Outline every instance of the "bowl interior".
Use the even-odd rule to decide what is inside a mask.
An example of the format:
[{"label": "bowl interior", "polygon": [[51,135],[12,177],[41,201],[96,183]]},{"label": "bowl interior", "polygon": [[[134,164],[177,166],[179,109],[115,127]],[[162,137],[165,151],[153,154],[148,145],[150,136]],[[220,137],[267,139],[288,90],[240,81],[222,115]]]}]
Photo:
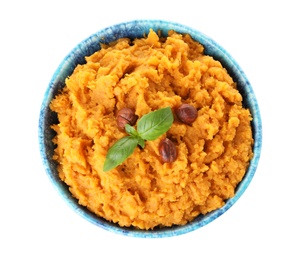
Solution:
[{"label": "bowl interior", "polygon": [[[41,108],[39,120],[39,141],[41,157],[47,174],[56,189],[71,208],[84,218],[96,225],[113,232],[129,236],[154,238],[157,237],[168,237],[183,234],[192,231],[209,223],[218,217],[231,207],[236,202],[246,189],[250,183],[256,170],[260,156],[262,137],[262,124],[258,104],[252,88],[245,74],[237,63],[224,49],[211,39],[202,33],[186,26],[177,23],[158,20],[139,20],[118,24],[104,29],[92,35],[77,45],[64,59],[55,72],[45,93]],[[134,228],[125,228],[109,222],[97,216],[78,204],[76,199],[72,197],[66,184],[61,181],[58,176],[56,162],[52,160],[53,152],[55,147],[52,140],[56,133],[49,126],[58,122],[56,115],[49,108],[49,104],[52,99],[65,85],[65,80],[73,71],[77,65],[85,63],[84,57],[92,54],[100,49],[100,43],[109,43],[123,37],[134,39],[143,37],[148,34],[151,27],[155,32],[160,30],[163,36],[166,36],[169,30],[174,30],[180,33],[189,33],[193,39],[204,45],[205,49],[205,54],[209,55],[220,61],[227,70],[237,84],[238,89],[243,97],[245,107],[249,108],[253,117],[252,126],[254,142],[254,156],[252,160],[245,176],[241,182],[237,187],[235,196],[227,201],[223,207],[212,212],[204,216],[200,215],[191,222],[184,226],[175,226],[168,228],[158,228],[148,231],[138,230]]]}]

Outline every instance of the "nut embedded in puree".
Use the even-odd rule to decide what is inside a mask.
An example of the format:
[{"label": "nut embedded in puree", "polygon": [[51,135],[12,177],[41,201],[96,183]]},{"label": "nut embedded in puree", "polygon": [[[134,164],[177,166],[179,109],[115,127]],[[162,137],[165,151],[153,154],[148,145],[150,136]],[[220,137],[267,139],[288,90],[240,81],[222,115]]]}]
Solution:
[{"label": "nut embedded in puree", "polygon": [[[250,122],[252,119],[249,110],[242,107],[242,97],[236,88],[236,84],[220,63],[209,56],[203,54],[204,48],[189,36],[170,31],[168,37],[161,37],[151,29],[146,38],[132,40],[124,38],[107,45],[102,45],[101,49],[87,58],[85,64],[77,66],[71,76],[66,79],[66,86],[51,102],[50,108],[57,113],[59,124],[51,126],[57,134],[53,141],[57,145],[53,158],[59,163],[58,170],[60,178],[70,187],[70,191],[79,202],[97,215],[122,226],[132,226],[142,229],[152,229],[157,226],[184,225],[200,214],[205,214],[223,206],[226,200],[234,195],[236,186],[242,179],[253,155],[252,151],[253,141]],[[192,104],[197,110],[197,119],[190,125],[184,124],[176,120],[167,133],[154,141],[147,141],[144,149],[136,148],[133,154],[121,165],[105,174],[102,170],[108,149],[117,140],[127,134],[118,128],[115,112],[126,107],[131,108],[139,118],[152,111],[169,106],[174,109],[183,103]],[[161,140],[166,137],[173,140],[177,148],[178,159],[172,163],[163,163],[160,159],[158,147]]]}]

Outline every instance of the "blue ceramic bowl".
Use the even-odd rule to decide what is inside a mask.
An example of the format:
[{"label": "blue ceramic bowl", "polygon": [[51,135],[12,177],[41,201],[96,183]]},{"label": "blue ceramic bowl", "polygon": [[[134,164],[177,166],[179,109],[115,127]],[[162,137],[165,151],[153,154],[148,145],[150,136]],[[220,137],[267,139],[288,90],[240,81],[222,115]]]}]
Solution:
[{"label": "blue ceramic bowl", "polygon": [[[169,237],[179,235],[190,232],[206,225],[216,219],[231,207],[242,195],[249,185],[255,173],[258,163],[260,155],[262,140],[262,124],[257,101],[251,85],[243,71],[234,59],[220,46],[214,41],[202,33],[196,30],[181,24],[159,20],[136,20],[115,25],[101,30],[78,44],[63,60],[55,72],[48,86],[42,103],[39,120],[39,141],[41,157],[47,174],[50,180],[63,199],[74,211],[84,218],[97,226],[110,231],[127,236],[152,238]],[[58,178],[57,165],[52,159],[54,148],[52,141],[55,134],[50,126],[58,121],[55,115],[49,108],[50,101],[65,85],[64,81],[73,71],[78,64],[83,64],[85,61],[84,57],[92,54],[100,49],[100,43],[109,43],[122,37],[133,38],[140,38],[149,33],[150,27],[155,31],[161,30],[164,36],[170,30],[174,30],[180,33],[186,33],[190,34],[192,38],[204,45],[206,54],[210,55],[221,62],[228,71],[238,85],[238,88],[243,97],[245,107],[249,108],[253,117],[252,126],[254,142],[253,152],[254,156],[244,178],[238,186],[234,197],[226,201],[224,206],[204,216],[200,215],[191,222],[183,226],[175,226],[167,228],[157,228],[149,231],[139,230],[132,228],[121,227],[116,224],[107,221],[93,214],[84,207],[80,206],[75,198],[73,198],[66,185]]]}]

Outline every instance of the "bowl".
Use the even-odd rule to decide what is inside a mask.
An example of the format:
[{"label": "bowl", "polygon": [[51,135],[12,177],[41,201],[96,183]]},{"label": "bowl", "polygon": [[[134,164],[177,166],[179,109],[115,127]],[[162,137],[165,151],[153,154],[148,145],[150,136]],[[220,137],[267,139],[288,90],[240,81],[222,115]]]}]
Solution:
[{"label": "bowl", "polygon": [[[160,20],[136,20],[118,24],[102,29],[81,42],[65,57],[54,73],[47,88],[43,99],[39,117],[39,124],[38,135],[41,158],[47,175],[55,188],[65,202],[78,214],[85,219],[99,227],[118,234],[134,237],[155,238],[170,237],[188,233],[204,226],[216,219],[229,209],[241,196],[245,191],[251,182],[256,170],[260,156],[262,140],[262,126],[258,103],[251,85],[244,72],[238,64],[226,50],[213,40],[201,32],[185,25],[173,22]],[[56,162],[52,160],[53,152],[55,147],[52,140],[56,133],[49,127],[53,124],[57,122],[57,117],[49,108],[50,101],[65,85],[64,81],[73,71],[78,64],[83,64],[85,61],[84,57],[92,54],[100,49],[100,43],[109,43],[123,37],[132,38],[140,38],[149,33],[150,27],[155,31],[160,30],[165,37],[170,29],[180,33],[189,33],[193,39],[203,44],[206,54],[211,56],[222,63],[237,84],[238,89],[243,98],[243,105],[250,109],[253,119],[251,123],[254,141],[253,151],[254,155],[244,177],[235,190],[235,196],[227,200],[224,206],[205,215],[200,215],[190,222],[183,226],[176,226],[161,228],[155,228],[152,230],[139,230],[135,228],[127,227],[121,227],[117,224],[109,222],[99,217],[92,213],[86,208],[78,204],[77,200],[72,196],[66,184],[59,179],[58,175]]]}]

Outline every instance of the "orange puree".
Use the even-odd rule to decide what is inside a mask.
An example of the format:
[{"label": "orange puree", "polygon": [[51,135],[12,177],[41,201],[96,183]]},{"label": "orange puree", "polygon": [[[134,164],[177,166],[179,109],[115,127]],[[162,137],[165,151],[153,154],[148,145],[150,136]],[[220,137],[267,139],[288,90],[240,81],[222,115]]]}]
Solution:
[{"label": "orange puree", "polygon": [[[242,179],[253,155],[252,151],[253,141],[250,121],[252,120],[249,110],[242,107],[242,97],[236,88],[236,84],[221,63],[203,53],[204,47],[189,36],[170,31],[168,37],[161,37],[151,29],[146,38],[132,40],[124,38],[107,45],[102,45],[100,50],[86,58],[86,64],[77,66],[71,76],[66,79],[66,87],[52,100],[50,108],[58,114],[59,123],[52,126],[57,134],[53,141],[57,145],[53,159],[59,163],[58,170],[60,178],[70,187],[70,191],[79,202],[100,217],[123,226],[132,226],[142,229],[151,229],[158,226],[184,225],[200,214],[205,214],[223,206],[226,200],[234,195],[236,186]],[[125,107],[133,109],[138,118],[152,111],[169,106],[173,109],[183,103],[192,104],[198,111],[197,119],[190,126],[175,120],[168,132],[154,141],[147,141],[144,150],[137,147],[132,155],[118,167],[107,172],[102,171],[107,152],[111,145],[127,134],[118,128],[115,115],[118,110]],[[160,159],[158,147],[161,140],[167,137],[175,142],[178,154],[176,161],[172,163],[163,163]]]}]

